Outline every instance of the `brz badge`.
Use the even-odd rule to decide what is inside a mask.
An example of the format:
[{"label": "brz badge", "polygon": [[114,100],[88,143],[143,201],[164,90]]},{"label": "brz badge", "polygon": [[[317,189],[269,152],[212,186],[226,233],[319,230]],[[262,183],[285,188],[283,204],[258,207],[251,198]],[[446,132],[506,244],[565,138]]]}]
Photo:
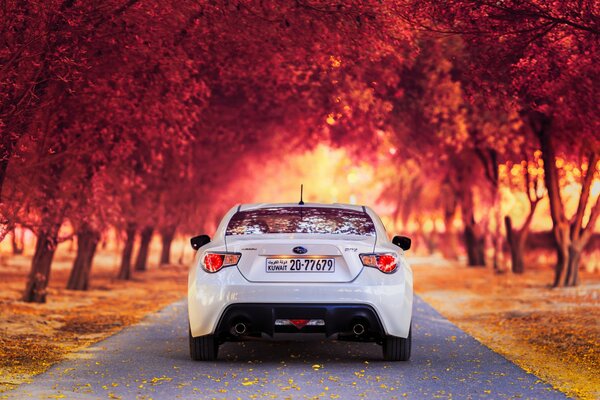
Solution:
[{"label": "brz badge", "polygon": [[293,248],[293,252],[297,254],[306,254],[308,250],[305,248],[301,246],[300,246]]}]

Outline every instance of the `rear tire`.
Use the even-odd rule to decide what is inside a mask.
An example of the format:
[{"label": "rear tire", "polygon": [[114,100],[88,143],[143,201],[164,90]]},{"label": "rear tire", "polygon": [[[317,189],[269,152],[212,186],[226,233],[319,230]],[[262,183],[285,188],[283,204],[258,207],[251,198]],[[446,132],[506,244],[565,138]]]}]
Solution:
[{"label": "rear tire", "polygon": [[383,342],[383,352],[384,360],[389,361],[409,361],[411,354],[411,347],[412,329],[409,329],[409,334],[407,338],[404,338],[392,336],[386,336]]},{"label": "rear tire", "polygon": [[189,341],[190,355],[193,361],[213,361],[217,359],[219,345],[216,336],[211,334],[197,337],[193,337],[190,329],[189,334]]}]

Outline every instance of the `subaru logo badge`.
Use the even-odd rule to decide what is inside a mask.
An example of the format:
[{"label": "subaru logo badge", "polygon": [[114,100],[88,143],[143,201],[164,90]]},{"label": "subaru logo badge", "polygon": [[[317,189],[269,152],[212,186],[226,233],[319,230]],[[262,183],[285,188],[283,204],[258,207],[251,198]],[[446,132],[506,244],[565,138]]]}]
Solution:
[{"label": "subaru logo badge", "polygon": [[306,254],[308,250],[305,248],[301,246],[300,246],[293,248],[293,252],[297,254]]}]

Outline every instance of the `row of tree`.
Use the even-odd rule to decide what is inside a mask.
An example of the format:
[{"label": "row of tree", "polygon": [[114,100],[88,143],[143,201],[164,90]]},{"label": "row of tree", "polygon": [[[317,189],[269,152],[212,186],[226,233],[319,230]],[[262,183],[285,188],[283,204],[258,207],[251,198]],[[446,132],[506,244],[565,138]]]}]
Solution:
[{"label": "row of tree", "polygon": [[[31,230],[38,236],[24,300],[43,302],[60,230],[66,223],[72,227],[79,248],[68,287],[86,290],[95,249],[102,234],[112,227],[122,233],[125,242],[119,278],[129,279],[134,239],[142,237],[136,268],[143,270],[152,234],[159,232],[163,241],[163,261],[168,261],[169,248],[175,232],[196,233],[199,226],[221,214],[234,198],[251,197],[252,189],[236,185],[252,167],[292,152],[307,150],[325,141],[354,150],[358,158],[370,158],[390,143],[398,149],[393,160],[399,172],[393,184],[407,214],[414,211],[415,190],[407,190],[403,179],[420,190],[431,184],[444,188],[437,205],[450,222],[460,207],[469,264],[483,264],[486,221],[478,218],[493,209],[499,233],[499,169],[508,163],[520,166],[533,213],[541,194],[539,177],[543,176],[550,200],[558,258],[555,284],[576,284],[579,258],[600,213],[600,202],[591,203],[590,189],[597,167],[599,150],[597,89],[598,25],[592,2],[489,1],[403,2],[305,0],[269,2],[246,0],[224,2],[109,0],[102,3],[53,0],[38,3],[16,0],[2,2],[0,9],[0,239],[18,224]],[[577,166],[582,189],[577,213],[568,219],[560,192],[565,180],[560,162]],[[528,223],[517,229],[507,220],[514,265],[520,265]],[[529,174],[537,164],[543,167],[543,174]]]},{"label": "row of tree", "polygon": [[[395,153],[398,167],[412,168],[417,174],[403,173],[406,182],[391,181],[391,192],[404,197],[402,206],[407,213],[416,211],[409,204],[420,204],[418,192],[428,185],[443,187],[436,206],[443,211],[449,228],[458,207],[461,213],[469,265],[483,265],[485,261],[484,236],[490,220],[495,220],[495,254],[499,253],[502,245],[500,203],[501,168],[518,166],[508,184],[519,184],[530,202],[530,211],[522,226],[514,228],[511,217],[506,215],[505,224],[514,272],[522,272],[524,247],[531,222],[540,199],[547,191],[557,255],[553,286],[577,284],[582,251],[589,242],[600,213],[600,199],[591,198],[590,189],[598,174],[600,148],[598,88],[598,51],[600,28],[596,7],[592,1],[571,2],[455,0],[447,2],[425,1],[403,2],[399,12],[406,22],[422,31],[415,39],[419,52],[411,61],[394,70],[391,81],[378,81],[375,90],[380,108],[388,104],[391,111],[380,121],[379,127],[399,151]],[[574,181],[581,185],[576,211],[568,217],[561,189]],[[388,65],[380,65],[376,71],[365,72],[382,77],[390,76]],[[341,125],[354,122],[341,111],[339,119]]]}]

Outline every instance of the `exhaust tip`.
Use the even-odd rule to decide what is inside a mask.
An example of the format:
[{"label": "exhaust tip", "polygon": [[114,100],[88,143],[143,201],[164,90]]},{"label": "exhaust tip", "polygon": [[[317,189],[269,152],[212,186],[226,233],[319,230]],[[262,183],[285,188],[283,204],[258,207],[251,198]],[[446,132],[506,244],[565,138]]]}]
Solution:
[{"label": "exhaust tip", "polygon": [[353,326],[353,333],[358,336],[362,335],[365,331],[365,326],[359,323],[358,323]]},{"label": "exhaust tip", "polygon": [[245,323],[240,322],[236,324],[235,324],[233,329],[235,334],[238,335],[242,335],[246,333],[247,329],[247,327]]}]

